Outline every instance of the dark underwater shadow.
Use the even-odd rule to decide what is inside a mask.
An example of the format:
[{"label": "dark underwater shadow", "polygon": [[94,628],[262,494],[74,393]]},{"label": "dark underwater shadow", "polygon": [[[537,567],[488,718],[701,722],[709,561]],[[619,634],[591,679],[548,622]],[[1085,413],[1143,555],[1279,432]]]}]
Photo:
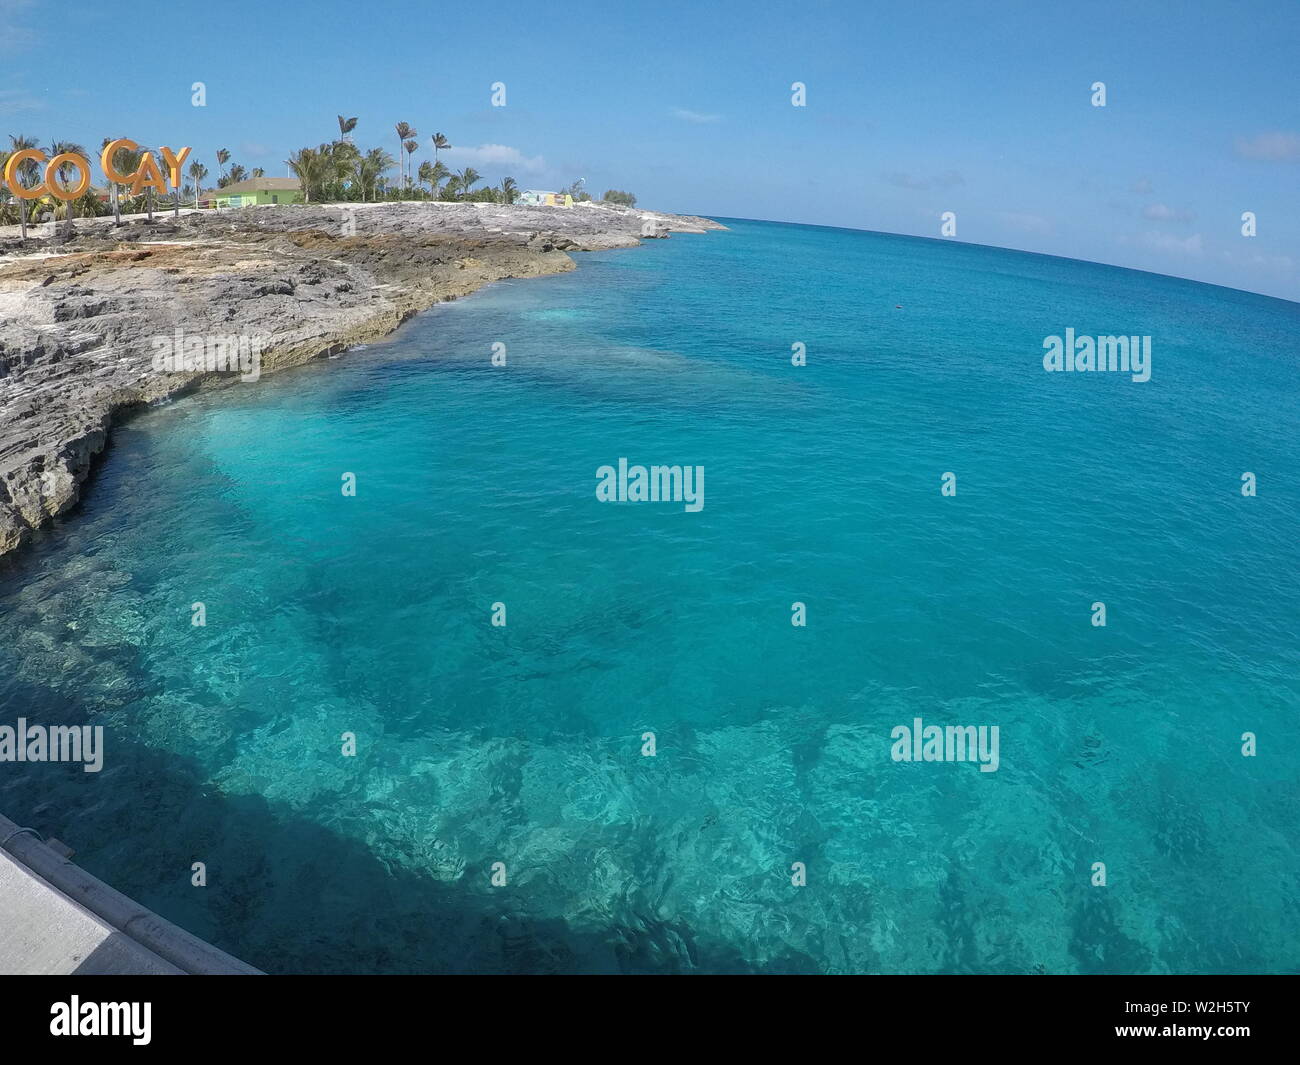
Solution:
[{"label": "dark underwater shadow", "polygon": [[[183,756],[109,738],[103,772],[91,775],[72,765],[0,766],[0,808],[8,817],[73,846],[77,864],[164,917],[267,973],[550,973],[647,974],[817,972],[814,958],[792,951],[759,967],[749,963],[733,945],[698,936],[681,921],[638,918],[635,927],[587,919],[583,928],[535,910],[526,885],[491,889],[489,863],[468,866],[452,881],[379,859],[366,845],[260,796],[227,796],[206,784],[201,766]],[[66,774],[56,793],[79,793],[78,808],[56,808],[48,801],[50,773]],[[191,887],[191,865],[198,860],[206,864],[207,887]],[[94,720],[66,706],[63,721]]]}]

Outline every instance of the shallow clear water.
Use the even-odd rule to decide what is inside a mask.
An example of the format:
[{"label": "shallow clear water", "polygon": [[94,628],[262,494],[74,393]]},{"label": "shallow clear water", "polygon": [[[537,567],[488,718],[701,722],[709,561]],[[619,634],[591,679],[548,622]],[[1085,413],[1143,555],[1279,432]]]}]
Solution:
[{"label": "shallow clear water", "polygon": [[[106,768],[0,764],[0,812],[72,843],[83,866],[185,927],[269,971],[469,971],[1276,972],[1300,967],[1300,549],[1298,305],[1152,275],[972,246],[809,227],[735,222],[731,231],[581,257],[575,274],[501,284],[416,318],[386,342],[322,363],[155,408],[121,427],[80,508],[0,569],[0,722],[104,724]],[[1153,379],[1042,372],[1042,341],[1064,331],[1152,335]],[[705,466],[705,508],[597,502],[596,468],[619,460]],[[1000,768],[892,761],[890,729],[913,721],[1000,727]],[[207,863],[208,887],[190,887],[191,862]],[[1258,475],[1258,498],[1240,495],[1242,472]],[[791,886],[791,863],[807,863],[807,887]],[[1241,756],[1242,733],[1258,735],[1258,757]],[[792,343],[807,344],[808,366],[790,366]],[[790,625],[793,602],[807,604],[807,628]],[[358,756],[341,757],[342,733],[356,733]],[[496,341],[507,345],[507,369],[489,363]],[[1106,602],[1107,627],[1091,625],[1093,602]],[[940,495],[944,472],[957,473],[957,496]],[[205,603],[207,627],[190,625],[192,603]],[[493,603],[506,604],[507,626],[490,625]],[[1089,884],[1099,860],[1109,886]]]}]

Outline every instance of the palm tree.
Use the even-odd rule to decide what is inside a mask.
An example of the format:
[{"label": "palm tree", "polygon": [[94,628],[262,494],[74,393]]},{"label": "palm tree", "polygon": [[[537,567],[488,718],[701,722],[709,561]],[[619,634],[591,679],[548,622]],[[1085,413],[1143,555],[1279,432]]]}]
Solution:
[{"label": "palm tree", "polygon": [[224,148],[217,151],[216,156],[222,180],[219,184],[223,187],[226,182],[224,181],[225,175],[225,164],[230,160],[230,154],[229,150]]},{"label": "palm tree", "polygon": [[228,184],[233,185],[247,179],[248,175],[247,170],[240,164],[235,164],[230,167],[228,178]]},{"label": "palm tree", "polygon": [[305,202],[310,203],[312,187],[317,183],[320,167],[320,161],[316,151],[310,148],[304,147],[292,155],[286,162],[293,174],[298,178],[304,194]]},{"label": "palm tree", "polygon": [[472,185],[483,179],[480,174],[472,168],[467,167],[458,175],[461,189],[464,195],[469,195]]},{"label": "palm tree", "polygon": [[[40,179],[40,166],[35,160],[28,158],[17,166],[17,174],[25,186],[31,186]],[[33,138],[10,134],[11,154],[38,147],[37,141]],[[30,202],[19,197],[15,197],[19,214],[22,241],[27,239],[27,223],[30,210]]]},{"label": "palm tree", "polygon": [[290,157],[287,163],[294,175],[298,177],[306,202],[310,203],[314,191],[320,199],[330,180],[337,178],[341,163],[335,156],[334,145],[322,144],[315,149],[304,147]]},{"label": "palm tree", "polygon": [[254,179],[260,178],[265,176],[265,172],[264,168],[256,167],[250,173],[250,177]]},{"label": "palm tree", "polygon": [[340,131],[340,135],[342,139],[351,143],[351,141],[348,135],[355,129],[358,121],[358,117],[347,118],[338,114],[337,118]]},{"label": "palm tree", "polygon": [[354,163],[354,169],[358,183],[361,188],[362,198],[364,202],[367,187],[373,196],[380,177],[395,165],[395,160],[382,148],[373,148],[363,157],[358,157]]},{"label": "palm tree", "polygon": [[[142,152],[138,150],[129,150],[125,148],[118,148],[113,155],[111,162],[118,173],[132,173],[137,169],[142,161]],[[121,225],[121,186],[116,182],[109,181],[109,185],[116,224]],[[101,149],[107,146],[112,140],[121,138],[104,138]]]},{"label": "palm tree", "polygon": [[194,183],[195,191],[195,208],[197,209],[199,205],[199,200],[202,183],[208,176],[208,170],[201,162],[196,159],[190,164],[188,172]]},{"label": "palm tree", "polygon": [[[106,175],[107,184],[109,193],[111,206],[113,210],[115,218],[115,224],[121,225],[121,216],[118,195],[118,188],[117,183],[107,179]],[[101,144],[101,150],[109,145],[114,138],[105,137]]]},{"label": "palm tree", "polygon": [[[183,197],[180,179],[180,173],[178,169],[176,176],[176,185],[172,188],[173,212],[174,219],[179,219],[179,211],[181,202]],[[184,198],[189,196],[187,191]]]},{"label": "palm tree", "polygon": [[[154,204],[155,192],[154,188],[151,184],[146,191],[146,210],[148,220],[151,224],[154,220]],[[153,149],[143,146],[138,146],[136,154],[141,159],[147,154],[153,154]]]},{"label": "palm tree", "polygon": [[[74,142],[56,141],[44,150],[49,159],[62,154],[74,154],[85,158],[87,154],[84,147]],[[64,234],[71,235],[73,227],[73,201],[63,201],[63,207],[66,221]],[[62,164],[57,171],[58,179],[65,189],[68,187],[73,167],[69,164]]]},{"label": "palm tree", "polygon": [[407,153],[407,187],[409,188],[412,182],[411,173],[412,157],[414,152],[419,149],[419,144],[418,140],[412,139],[405,142],[403,146]]},{"label": "palm tree", "polygon": [[[399,142],[399,165],[403,162],[406,142],[417,136],[417,131],[407,123],[403,121],[397,123],[395,127]],[[406,176],[405,166],[403,164],[401,173],[404,180]]]},{"label": "palm tree", "polygon": [[518,187],[515,181],[512,177],[505,177],[502,181],[500,189],[503,204],[509,205],[513,204],[518,194]]},{"label": "palm tree", "polygon": [[449,176],[442,188],[442,198],[446,200],[454,200],[459,198],[462,182],[459,176],[454,174]]},{"label": "palm tree", "polygon": [[75,201],[77,207],[78,217],[97,217],[107,212],[103,205],[96,197],[93,191],[88,188],[86,192]]},{"label": "palm tree", "polygon": [[344,199],[347,191],[345,187],[355,174],[360,153],[350,140],[338,140],[328,144],[321,144],[319,151],[326,157],[326,176],[333,198]]},{"label": "palm tree", "polygon": [[420,165],[418,172],[418,178],[421,183],[427,183],[430,187],[431,192],[436,198],[438,191],[438,184],[450,175],[450,171],[440,162],[430,163],[426,161]]},{"label": "palm tree", "polygon": [[436,133],[432,138],[432,142],[435,155],[435,163],[437,160],[437,154],[440,149],[448,149],[453,147],[442,133]]},{"label": "palm tree", "polygon": [[432,177],[433,171],[433,164],[426,160],[421,163],[417,172],[417,180],[420,185],[429,185],[432,191],[435,184]]}]

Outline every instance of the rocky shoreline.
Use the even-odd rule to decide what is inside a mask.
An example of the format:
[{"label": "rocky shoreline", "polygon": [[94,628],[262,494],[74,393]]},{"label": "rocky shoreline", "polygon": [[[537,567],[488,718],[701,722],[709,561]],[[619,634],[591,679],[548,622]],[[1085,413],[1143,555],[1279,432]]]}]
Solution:
[{"label": "rocky shoreline", "polygon": [[34,530],[73,506],[118,417],[132,409],[205,386],[239,379],[230,372],[156,370],[154,337],[253,335],[263,339],[260,372],[268,373],[376,339],[434,303],[463,296],[495,280],[546,275],[575,269],[568,252],[628,247],[675,232],[699,233],[726,228],[711,220],[596,204],[567,208],[412,202],[334,206],[257,207],[114,222],[112,218],[79,221],[70,239],[43,228],[24,244],[13,227],[0,232],[0,556],[20,546]]}]

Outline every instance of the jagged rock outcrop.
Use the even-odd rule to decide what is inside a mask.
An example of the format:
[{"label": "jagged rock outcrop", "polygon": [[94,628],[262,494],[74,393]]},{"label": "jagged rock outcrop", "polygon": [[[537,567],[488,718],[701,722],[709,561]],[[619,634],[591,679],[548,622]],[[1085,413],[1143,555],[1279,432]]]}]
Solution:
[{"label": "jagged rock outcrop", "polygon": [[0,555],[16,548],[33,529],[74,505],[116,418],[125,411],[201,386],[236,380],[238,373],[157,368],[155,338],[238,335],[263,339],[259,372],[267,373],[384,336],[412,314],[442,300],[454,299],[500,278],[536,276],[575,268],[566,252],[634,246],[643,238],[724,228],[711,221],[601,205],[576,206],[572,209],[481,204],[388,203],[243,209],[159,217],[151,224],[136,220],[116,227],[110,218],[80,221],[73,239],[52,244],[0,235]]}]

